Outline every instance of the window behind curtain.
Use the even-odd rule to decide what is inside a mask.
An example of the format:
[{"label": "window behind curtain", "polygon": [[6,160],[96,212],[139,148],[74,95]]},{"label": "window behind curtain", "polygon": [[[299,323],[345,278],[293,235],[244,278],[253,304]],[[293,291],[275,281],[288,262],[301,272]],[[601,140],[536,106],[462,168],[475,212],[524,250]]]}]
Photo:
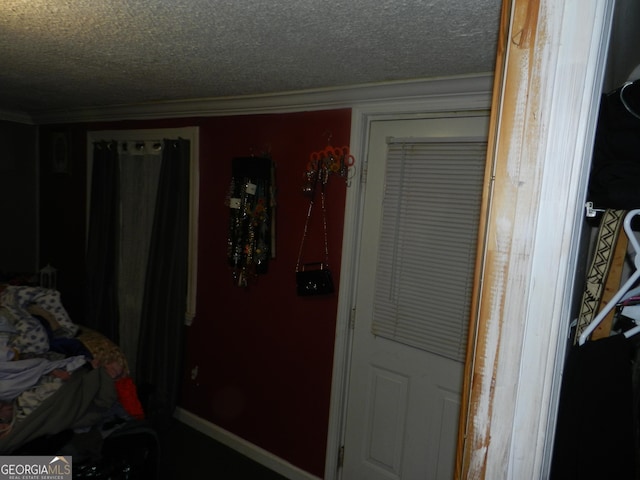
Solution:
[{"label": "window behind curtain", "polygon": [[118,144],[121,171],[120,186],[122,203],[119,217],[122,224],[120,243],[120,258],[118,264],[118,295],[120,303],[119,309],[121,317],[119,328],[120,334],[119,343],[129,362],[131,369],[135,372],[135,367],[139,322],[130,319],[139,319],[147,255],[143,254],[148,248],[160,168],[162,151],[160,147],[163,138],[180,138],[189,139],[191,146],[191,186],[190,190],[189,277],[187,308],[184,321],[189,324],[195,316],[195,306],[197,267],[197,226],[199,185],[198,172],[198,127],[186,127],[178,129],[96,131],[88,132],[88,195],[91,196],[92,158],[92,147],[94,142],[104,139],[115,140]]}]

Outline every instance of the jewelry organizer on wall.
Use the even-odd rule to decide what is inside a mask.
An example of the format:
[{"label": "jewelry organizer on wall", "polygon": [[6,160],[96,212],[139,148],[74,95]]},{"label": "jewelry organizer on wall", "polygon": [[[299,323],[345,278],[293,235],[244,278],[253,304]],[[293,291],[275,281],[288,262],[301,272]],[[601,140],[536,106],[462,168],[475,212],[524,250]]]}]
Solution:
[{"label": "jewelry organizer on wall", "polygon": [[275,254],[275,203],[274,199],[275,179],[275,168],[271,157],[237,157],[232,160],[232,177],[226,202],[230,211],[227,246],[227,257],[232,270],[233,282],[240,287],[256,281],[259,275],[267,273],[269,260]]}]

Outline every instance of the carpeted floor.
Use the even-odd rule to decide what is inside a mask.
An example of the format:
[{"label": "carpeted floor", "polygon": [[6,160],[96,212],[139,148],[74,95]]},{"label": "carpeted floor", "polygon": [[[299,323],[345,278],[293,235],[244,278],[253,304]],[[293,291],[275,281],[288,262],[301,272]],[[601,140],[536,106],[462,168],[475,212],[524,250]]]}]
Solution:
[{"label": "carpeted floor", "polygon": [[174,419],[169,429],[160,432],[159,436],[161,449],[160,458],[160,471],[159,480],[205,479],[234,480],[285,480],[285,477],[274,472],[194,429]]},{"label": "carpeted floor", "polygon": [[[132,424],[115,432],[103,444],[99,431],[73,435],[72,431],[68,430],[60,434],[40,438],[30,442],[14,453],[17,455],[49,455],[54,451],[61,451],[66,455],[73,456],[73,478],[84,480],[92,479],[181,480],[211,479],[222,480],[285,480],[285,477],[248,458],[202,433],[172,418],[165,428],[152,428],[144,422]],[[95,459],[87,458],[83,461],[78,460],[80,451],[87,457],[94,442],[102,447],[100,457]]]}]

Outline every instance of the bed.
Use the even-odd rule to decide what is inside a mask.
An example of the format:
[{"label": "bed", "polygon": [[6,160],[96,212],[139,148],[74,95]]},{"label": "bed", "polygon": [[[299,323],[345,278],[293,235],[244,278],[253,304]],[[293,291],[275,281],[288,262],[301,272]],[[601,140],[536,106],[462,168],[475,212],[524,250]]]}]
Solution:
[{"label": "bed", "polygon": [[0,285],[0,454],[41,454],[72,455],[75,464],[85,461],[90,462],[101,458],[105,442],[110,438],[144,422],[144,413],[128,368],[127,360],[117,345],[100,333],[72,321],[63,305],[58,291],[36,286]]}]

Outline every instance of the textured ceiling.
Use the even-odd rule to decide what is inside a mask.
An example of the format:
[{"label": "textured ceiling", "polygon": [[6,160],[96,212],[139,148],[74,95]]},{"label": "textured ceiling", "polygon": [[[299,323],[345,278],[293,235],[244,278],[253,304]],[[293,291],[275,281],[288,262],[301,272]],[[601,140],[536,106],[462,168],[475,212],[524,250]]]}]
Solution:
[{"label": "textured ceiling", "polygon": [[91,0],[1,0],[0,5],[0,110],[33,113],[62,109],[107,106],[161,101],[251,95],[486,72],[493,71],[501,0]]}]

